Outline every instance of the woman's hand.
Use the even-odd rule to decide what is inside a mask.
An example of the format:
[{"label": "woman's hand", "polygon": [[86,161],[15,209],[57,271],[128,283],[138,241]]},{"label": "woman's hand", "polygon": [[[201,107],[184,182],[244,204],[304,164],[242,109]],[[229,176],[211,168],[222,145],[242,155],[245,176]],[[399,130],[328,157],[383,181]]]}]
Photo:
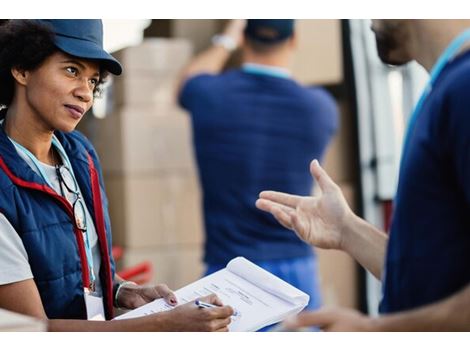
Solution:
[{"label": "woman's hand", "polygon": [[221,300],[214,294],[198,299],[217,306],[212,308],[201,308],[196,305],[194,301],[181,305],[171,310],[155,314],[157,316],[161,319],[161,325],[165,331],[194,331],[217,332],[227,332],[234,310],[229,306],[224,306]]},{"label": "woman's hand", "polygon": [[169,304],[173,306],[177,306],[177,299],[173,292],[164,284],[158,284],[154,286],[141,286],[130,283],[126,283],[119,291],[116,304],[121,308],[128,309],[134,309],[153,301],[159,298],[163,298]]}]

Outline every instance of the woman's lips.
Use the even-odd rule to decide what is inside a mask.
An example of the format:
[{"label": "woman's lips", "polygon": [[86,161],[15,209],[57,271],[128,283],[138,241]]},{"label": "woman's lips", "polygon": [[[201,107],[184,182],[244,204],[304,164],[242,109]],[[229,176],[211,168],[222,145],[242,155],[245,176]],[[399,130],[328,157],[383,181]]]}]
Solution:
[{"label": "woman's lips", "polygon": [[80,119],[83,115],[84,114],[84,110],[80,107],[79,106],[71,105],[66,104],[65,107],[69,112],[72,116],[72,117],[76,119]]}]

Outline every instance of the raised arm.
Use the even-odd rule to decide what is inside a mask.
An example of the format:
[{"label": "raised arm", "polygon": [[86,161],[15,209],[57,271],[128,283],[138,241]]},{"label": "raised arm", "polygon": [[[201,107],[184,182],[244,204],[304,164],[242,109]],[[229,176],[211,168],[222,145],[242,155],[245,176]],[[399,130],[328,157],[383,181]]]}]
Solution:
[{"label": "raised arm", "polygon": [[[232,50],[236,49],[242,43],[243,37],[243,31],[246,24],[246,20],[240,19],[230,20],[222,33],[221,37],[223,38],[220,44],[215,44],[194,57],[183,70],[180,77],[179,90],[181,90],[186,80],[193,76],[204,73],[215,74],[220,72],[229,58]],[[225,40],[226,46],[221,44]],[[231,46],[231,50],[227,49]]]},{"label": "raised arm", "polygon": [[270,212],[282,225],[296,232],[301,239],[310,244],[323,249],[338,249],[347,252],[376,277],[381,279],[386,249],[388,239],[387,235],[354,214],[348,205],[340,189],[320,166],[317,160],[313,160],[310,166],[311,173],[321,190],[321,195],[317,197],[305,197],[270,191],[264,191],[260,193],[260,199],[255,203],[259,209]]}]

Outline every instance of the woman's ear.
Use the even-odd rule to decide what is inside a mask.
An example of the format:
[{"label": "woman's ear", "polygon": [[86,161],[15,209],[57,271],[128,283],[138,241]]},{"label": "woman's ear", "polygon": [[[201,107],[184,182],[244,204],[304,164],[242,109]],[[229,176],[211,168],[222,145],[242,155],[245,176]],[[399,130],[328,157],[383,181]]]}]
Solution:
[{"label": "woman's ear", "polygon": [[23,86],[27,84],[28,75],[28,71],[21,69],[17,67],[13,67],[12,69],[11,67],[11,73],[13,77],[18,84],[23,85]]}]

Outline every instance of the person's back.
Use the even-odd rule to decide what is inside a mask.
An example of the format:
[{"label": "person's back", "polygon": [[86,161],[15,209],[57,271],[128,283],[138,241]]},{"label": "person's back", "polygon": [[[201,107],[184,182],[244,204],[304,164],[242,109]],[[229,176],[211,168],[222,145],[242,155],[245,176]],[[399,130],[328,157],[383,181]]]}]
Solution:
[{"label": "person's back", "polygon": [[293,30],[293,20],[248,20],[244,33],[243,58],[243,68],[220,73],[237,38],[241,39],[243,27],[236,20],[228,24],[224,35],[215,37],[215,45],[194,58],[184,72],[179,96],[180,104],[192,114],[194,144],[202,189],[206,235],[204,260],[207,265],[206,275],[224,267],[233,257],[243,256],[310,295],[309,309],[316,309],[321,303],[318,280],[316,259],[310,246],[301,241],[294,234],[277,223],[274,218],[256,209],[255,203],[260,191],[264,189],[278,189],[308,196],[312,191],[312,180],[307,169],[302,166],[313,158],[321,158],[337,126],[337,109],[331,96],[322,88],[304,88],[292,79],[287,68],[295,45]]},{"label": "person's back", "polygon": [[255,202],[262,189],[279,189],[285,192],[308,195],[312,192],[312,180],[308,170],[304,166],[313,158],[321,158],[337,124],[336,107],[330,95],[320,88],[303,88],[290,78],[277,77],[266,73],[254,73],[244,69],[230,71],[220,75],[199,75],[188,81],[181,95],[182,105],[192,113],[194,144],[203,193],[205,222],[207,237],[205,245],[205,261],[210,264],[224,265],[232,258],[240,255],[254,261],[306,256],[310,254],[311,248],[278,223],[272,216],[256,209]]}]

